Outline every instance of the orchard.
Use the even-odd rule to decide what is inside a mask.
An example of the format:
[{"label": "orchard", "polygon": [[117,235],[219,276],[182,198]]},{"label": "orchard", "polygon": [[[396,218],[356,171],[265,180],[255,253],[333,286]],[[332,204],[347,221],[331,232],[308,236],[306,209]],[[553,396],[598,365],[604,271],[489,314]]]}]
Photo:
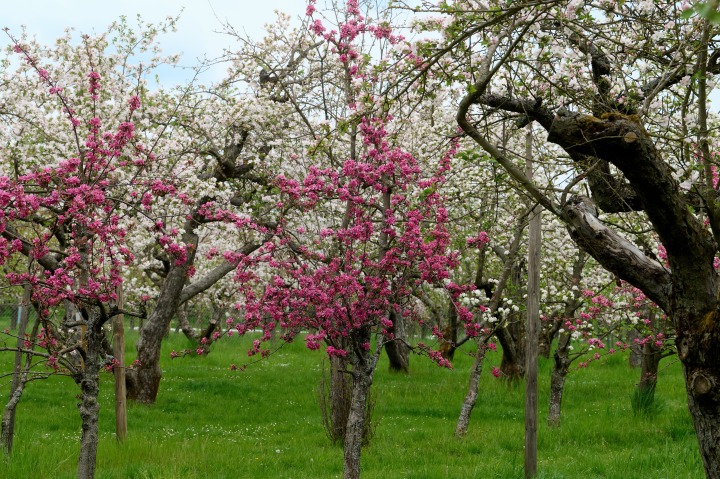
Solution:
[{"label": "orchard", "polygon": [[[163,71],[178,65],[178,56],[161,52],[162,38],[176,30],[178,17],[155,24],[121,18],[100,33],[64,36],[45,46],[28,32],[7,29],[0,67],[0,298],[13,308],[0,317],[0,373],[4,402],[1,436],[7,470],[21,475],[32,454],[51,457],[52,446],[22,445],[27,438],[54,435],[41,421],[23,430],[38,395],[47,397],[46,414],[67,417],[79,433],[71,461],[78,477],[231,477],[233,467],[199,453],[187,469],[143,453],[110,468],[111,458],[154,443],[135,419],[183,404],[210,404],[230,423],[260,418],[276,404],[297,404],[295,395],[272,392],[274,383],[300,383],[313,397],[306,432],[287,407],[257,427],[294,438],[276,446],[275,455],[305,441],[290,465],[327,450],[330,458],[290,477],[414,477],[519,477],[654,477],[662,472],[662,444],[617,441],[618,453],[599,465],[564,470],[551,448],[567,451],[584,436],[581,409],[602,397],[611,423],[662,427],[662,417],[680,417],[667,434],[688,439],[671,447],[688,460],[687,477],[720,478],[720,213],[716,76],[720,71],[720,13],[717,2],[579,0],[559,1],[395,0],[387,2],[307,0],[300,11],[279,13],[262,38],[250,38],[239,25],[223,24],[224,56],[194,66],[195,76],[180,86],[163,81]],[[260,436],[236,446],[238,432],[222,432],[219,440],[240,462],[267,461]],[[452,450],[421,471],[403,447],[433,448],[409,434],[417,429]],[[623,446],[658,469],[627,474]],[[513,417],[506,441],[482,441],[499,418]],[[416,416],[404,429],[391,424],[437,399],[439,412]],[[192,377],[222,388],[192,388],[188,398],[175,385]],[[513,472],[497,473],[490,458],[506,449]],[[218,63],[227,70],[220,81],[201,82],[201,72]],[[575,394],[582,383],[598,384],[611,371],[626,382],[607,381],[590,392]],[[167,422],[161,442],[188,444]],[[76,400],[80,421],[52,405]],[[247,417],[227,406],[236,400],[251,412]],[[210,436],[223,427],[192,423]],[[390,392],[400,383],[410,388],[404,398]],[[142,462],[158,465],[152,474],[137,469]],[[115,404],[116,430],[105,429]],[[246,474],[281,474],[247,466]],[[524,400],[524,413],[507,412]],[[397,457],[382,459],[377,446]]]}]

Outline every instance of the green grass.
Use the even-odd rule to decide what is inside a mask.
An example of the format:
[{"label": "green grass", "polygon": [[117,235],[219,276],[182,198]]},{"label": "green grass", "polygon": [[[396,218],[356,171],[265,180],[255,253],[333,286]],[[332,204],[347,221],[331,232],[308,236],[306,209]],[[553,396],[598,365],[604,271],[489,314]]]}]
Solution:
[{"label": "green grass", "polygon": [[[187,347],[183,337],[173,334],[163,353],[164,376],[157,403],[151,407],[131,405],[128,412],[129,437],[123,445],[115,442],[111,375],[103,376],[101,388],[101,434],[97,467],[98,479],[123,478],[341,478],[342,450],[328,441],[323,430],[315,393],[321,372],[322,354],[304,350],[302,342],[286,346],[266,361],[251,366],[244,372],[229,370],[229,364],[246,362],[245,347],[237,338],[219,344],[208,357],[169,360],[169,350]],[[381,363],[375,378],[377,429],[371,445],[363,450],[363,478],[517,478],[523,475],[523,387],[511,388],[488,374],[490,367],[500,361],[499,353],[490,353],[486,362],[480,394],[467,437],[459,441],[453,435],[456,418],[466,390],[471,357],[460,354],[452,371],[437,368],[423,358],[412,358],[410,376],[388,374],[386,362]],[[652,417],[633,416],[630,400],[639,372],[626,367],[627,357],[613,355],[607,362],[572,372],[567,381],[561,428],[553,430],[545,426],[551,362],[542,360],[540,370],[539,478],[695,478],[703,476],[701,461],[686,404],[680,368],[671,358],[663,362],[657,390],[660,411]],[[66,377],[29,384],[18,410],[14,455],[7,463],[0,460],[0,478],[75,478],[80,425],[76,405],[77,387]],[[10,370],[11,354],[0,355],[0,373]],[[129,362],[134,352],[130,334],[128,349]],[[0,382],[5,398],[9,380]]]}]

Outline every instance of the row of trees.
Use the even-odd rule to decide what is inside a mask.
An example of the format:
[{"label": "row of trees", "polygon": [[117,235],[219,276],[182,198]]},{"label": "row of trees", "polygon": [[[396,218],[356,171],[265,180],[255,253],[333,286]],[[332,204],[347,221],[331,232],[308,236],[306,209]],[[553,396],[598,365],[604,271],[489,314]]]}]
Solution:
[{"label": "row of trees", "polygon": [[[0,256],[9,293],[37,311],[34,327],[25,318],[0,348],[17,353],[10,401],[2,419],[6,449],[12,445],[12,416],[26,382],[55,373],[69,374],[80,387],[83,428],[78,477],[93,477],[97,444],[98,374],[104,365],[118,366],[105,350],[105,325],[118,314],[143,317],[135,365],[126,369],[128,398],[152,404],[161,385],[160,346],[173,318],[192,304],[215,308],[219,313],[203,334],[184,328],[198,343],[198,355],[223,334],[262,331],[250,354],[269,355],[264,342],[277,335],[288,342],[301,335],[310,349],[324,348],[331,361],[331,391],[352,391],[331,398],[331,422],[342,425],[346,478],[358,477],[369,390],[380,353],[386,349],[394,369],[408,371],[408,352],[415,349],[445,367],[463,344],[477,344],[476,359],[456,433],[467,431],[486,348],[500,342],[504,360],[497,374],[516,382],[525,372],[526,225],[539,205],[544,209],[541,290],[541,353],[549,355],[556,336],[550,421],[559,424],[564,379],[579,350],[594,349],[595,356],[630,347],[643,349],[642,391],[653,394],[658,362],[674,341],[685,372],[689,404],[708,477],[720,477],[720,410],[717,308],[717,181],[708,95],[718,68],[717,27],[671,2],[482,2],[459,0],[416,7],[397,1],[387,11],[351,0],[342,7],[321,8],[312,0],[297,28],[282,14],[262,41],[252,41],[226,26],[238,44],[227,52],[228,77],[218,84],[149,89],[147,81],[155,68],[176,58],[159,54],[156,36],[174,28],[174,20],[135,29],[122,20],[97,37],[62,38],[51,48],[11,34],[1,81]],[[437,345],[413,344],[405,333],[411,323],[431,325]],[[422,41],[403,37],[400,25],[430,34]],[[121,284],[126,306],[117,303]]]}]

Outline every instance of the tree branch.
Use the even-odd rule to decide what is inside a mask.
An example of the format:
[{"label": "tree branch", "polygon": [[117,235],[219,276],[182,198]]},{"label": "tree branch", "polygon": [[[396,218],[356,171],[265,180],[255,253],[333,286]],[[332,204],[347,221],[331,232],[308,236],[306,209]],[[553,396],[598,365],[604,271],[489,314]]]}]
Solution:
[{"label": "tree branch", "polygon": [[[233,263],[224,261],[204,276],[185,286],[181,291],[179,304],[183,304],[198,294],[204,292],[237,267],[237,263]],[[236,252],[245,255],[249,255],[260,247],[261,243],[249,243]]]},{"label": "tree branch", "polygon": [[563,212],[567,219],[568,231],[575,242],[585,251],[595,258],[604,268],[613,273],[644,291],[647,296],[666,312],[669,310],[671,286],[671,274],[659,262],[647,256],[630,241],[622,237],[599,221],[595,205],[587,198],[579,196],[573,196],[564,207]]}]

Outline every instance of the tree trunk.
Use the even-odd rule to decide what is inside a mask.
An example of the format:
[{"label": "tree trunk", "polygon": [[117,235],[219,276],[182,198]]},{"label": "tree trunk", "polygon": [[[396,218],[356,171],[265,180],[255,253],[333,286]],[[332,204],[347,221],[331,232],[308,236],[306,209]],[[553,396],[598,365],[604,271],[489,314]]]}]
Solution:
[{"label": "tree trunk", "polygon": [[706,376],[704,372],[698,370],[692,371],[686,367],[686,387],[688,395],[688,406],[691,414],[698,439],[700,451],[703,461],[707,479],[720,479],[720,408],[718,404],[720,393],[717,383],[709,381],[710,377],[716,378],[718,371],[712,376]]},{"label": "tree trunk", "polygon": [[402,315],[398,315],[394,312],[390,312],[389,317],[393,324],[391,332],[397,340],[386,342],[385,348],[389,361],[389,370],[392,372],[409,374],[409,349],[404,341],[405,335],[404,321]]},{"label": "tree trunk", "polygon": [[372,382],[372,371],[370,371],[364,366],[359,366],[353,370],[353,384],[351,404],[347,422],[345,439],[344,444],[344,479],[359,479],[361,467],[361,451],[363,440],[363,436],[367,419],[366,414],[370,389]]},{"label": "tree trunk", "polygon": [[18,378],[18,384],[12,389],[12,393],[3,413],[2,420],[2,431],[0,435],[4,451],[7,457],[11,454],[12,450],[14,435],[15,419],[16,407],[24,391],[24,387],[27,377],[27,373],[25,370]]},{"label": "tree trunk", "polygon": [[162,375],[160,364],[161,347],[163,339],[171,321],[179,306],[182,290],[186,280],[186,267],[175,266],[170,272],[166,278],[154,309],[141,329],[137,345],[137,359],[140,363],[134,370],[128,370],[126,375],[128,398],[141,403],[150,404],[155,403]]},{"label": "tree trunk", "polygon": [[[573,359],[569,358],[572,335],[570,331],[564,328],[559,337],[554,357],[553,370],[551,374],[551,385],[548,423],[549,427],[559,427],[561,422],[561,409],[566,377]],[[583,274],[583,269],[589,256],[579,249],[577,257],[573,264],[571,280],[573,295],[572,300],[566,301],[562,317],[553,319],[558,332],[564,326],[566,321],[572,320],[582,303],[582,295],[580,285]]]},{"label": "tree trunk", "polygon": [[[182,237],[182,242],[187,245],[187,259],[184,264],[172,267],[163,283],[154,309],[146,321],[140,325],[140,334],[137,345],[137,359],[140,363],[135,370],[126,371],[128,398],[141,403],[152,404],[156,399],[162,374],[160,363],[161,345],[166,332],[169,331],[170,323],[177,311],[179,306],[198,294],[206,290],[234,269],[236,265],[228,262],[224,262],[212,270],[205,276],[186,285],[189,269],[193,264],[198,242],[198,237],[194,230],[201,219],[196,210],[185,223],[185,233]],[[249,243],[237,252],[247,255],[260,248],[260,243]]]},{"label": "tree trunk", "polygon": [[391,341],[384,346],[389,359],[389,369],[391,372],[409,374],[409,359],[408,348],[403,342],[397,341]]},{"label": "tree trunk", "polygon": [[720,349],[718,345],[720,341],[720,313],[714,309],[703,316],[705,318],[698,331],[681,330],[676,339],[679,357],[683,364],[689,408],[695,428],[707,478],[720,479]]},{"label": "tree trunk", "polygon": [[378,348],[373,352],[364,349],[358,345],[369,344],[371,337],[370,327],[363,327],[349,337],[349,342],[354,350],[349,359],[353,367],[352,376],[353,382],[350,409],[347,421],[344,444],[344,479],[360,479],[360,461],[363,439],[367,432],[369,395],[375,369],[382,350],[382,339],[378,337]]},{"label": "tree trunk", "polygon": [[82,423],[82,430],[78,468],[78,479],[94,479],[99,435],[98,434],[98,422],[100,406],[98,402],[99,386],[99,374],[102,357],[102,341],[103,335],[99,317],[96,312],[92,312],[92,318],[89,322],[87,329],[86,346],[84,368],[75,379],[81,390],[81,401],[78,406]]},{"label": "tree trunk", "polygon": [[[526,356],[526,331],[524,318],[517,312],[512,312],[507,316],[506,326],[496,331],[496,336],[502,347],[502,359],[500,368],[503,378],[510,384],[519,383],[525,377]],[[522,258],[517,260],[510,260],[510,272],[511,286],[507,288],[509,295],[515,304],[522,304],[525,291],[526,263]]]},{"label": "tree trunk", "polygon": [[561,334],[559,339],[557,348],[554,355],[553,369],[551,375],[550,396],[548,420],[549,427],[559,427],[561,422],[561,408],[565,382],[571,361],[568,356],[570,341],[570,333],[566,331]]},{"label": "tree trunk", "polygon": [[98,420],[100,407],[97,399],[99,390],[98,381],[98,374],[91,371],[89,366],[81,383],[82,398],[82,402],[78,405],[82,422],[82,431],[80,453],[78,467],[78,479],[90,479],[94,478],[98,443]]},{"label": "tree trunk", "polygon": [[483,363],[486,353],[484,341],[478,340],[478,347],[473,364],[470,375],[468,391],[462,406],[456,427],[455,435],[459,437],[464,436],[467,432],[472,411],[476,403],[478,394],[479,384],[483,366]]},{"label": "tree trunk", "polygon": [[502,357],[500,369],[504,378],[510,383],[516,383],[522,380],[525,374],[525,346],[524,328],[519,322],[511,321],[506,328],[501,328],[496,332],[496,336],[502,347]]},{"label": "tree trunk", "polygon": [[153,404],[156,399],[162,375],[162,371],[159,364],[161,345],[165,329],[164,325],[148,320],[142,328],[140,337],[138,341],[138,349],[137,360],[140,364],[134,369],[126,371],[126,382],[128,399],[147,404]]}]

